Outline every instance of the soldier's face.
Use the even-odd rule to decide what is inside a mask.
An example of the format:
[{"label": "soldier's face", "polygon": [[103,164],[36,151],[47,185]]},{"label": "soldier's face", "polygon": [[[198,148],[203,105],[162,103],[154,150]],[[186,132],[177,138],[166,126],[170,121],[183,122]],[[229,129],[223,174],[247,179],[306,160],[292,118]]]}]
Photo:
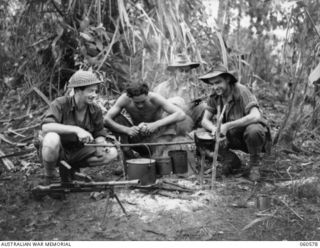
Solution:
[{"label": "soldier's face", "polygon": [[97,96],[98,89],[98,85],[90,85],[92,86],[87,86],[83,91],[79,91],[80,96],[82,101],[88,104],[90,104],[94,102],[94,101]]},{"label": "soldier's face", "polygon": [[140,110],[143,109],[146,103],[148,96],[145,94],[144,94],[137,96],[133,96],[132,99],[136,108]]},{"label": "soldier's face", "polygon": [[219,76],[209,79],[209,82],[212,86],[217,95],[224,96],[228,93],[229,85],[228,81],[224,78],[220,76]]}]

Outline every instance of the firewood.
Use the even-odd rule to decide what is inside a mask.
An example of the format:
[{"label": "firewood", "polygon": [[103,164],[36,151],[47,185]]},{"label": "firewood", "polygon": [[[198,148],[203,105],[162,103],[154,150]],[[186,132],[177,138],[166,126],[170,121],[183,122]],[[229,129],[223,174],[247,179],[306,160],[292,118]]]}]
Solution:
[{"label": "firewood", "polygon": [[315,183],[319,181],[320,180],[316,177],[307,177],[309,178],[304,178],[295,180],[287,181],[279,183],[274,184],[279,187],[283,187],[296,186],[294,187],[301,186],[306,184]]},{"label": "firewood", "polygon": [[[7,169],[7,170],[12,171],[10,170],[14,169],[14,164],[9,159],[5,158],[1,158],[1,160],[4,165]],[[0,156],[5,156],[5,154],[0,148]]]},{"label": "firewood", "polygon": [[2,140],[7,143],[14,146],[20,146],[18,147],[22,146],[26,146],[28,144],[26,143],[20,143],[11,141],[4,136],[5,135],[0,134],[0,140]]}]

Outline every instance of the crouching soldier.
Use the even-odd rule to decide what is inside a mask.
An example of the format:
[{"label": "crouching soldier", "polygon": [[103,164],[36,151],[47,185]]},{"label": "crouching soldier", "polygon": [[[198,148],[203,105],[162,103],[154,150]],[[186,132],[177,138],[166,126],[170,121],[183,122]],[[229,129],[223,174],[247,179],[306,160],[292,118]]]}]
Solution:
[{"label": "crouching soldier", "polygon": [[48,111],[46,114],[42,124],[42,129],[43,139],[41,145],[41,156],[45,171],[46,185],[58,180],[56,173],[56,166],[60,166],[60,175],[63,182],[70,179],[66,174],[62,173],[65,169],[60,162],[62,159],[72,166],[72,170],[77,171],[82,167],[89,167],[105,165],[117,157],[117,151],[115,148],[91,147],[84,146],[85,143],[94,142],[97,144],[106,144],[106,132],[104,128],[103,121],[102,110],[93,102],[97,95],[98,88],[98,84],[102,82],[93,72],[80,70],[73,74],[69,81],[69,87],[74,89],[74,96],[63,96],[56,99],[52,102]]},{"label": "crouching soldier", "polygon": [[219,154],[223,163],[225,160],[229,165],[234,163],[230,160],[238,159],[234,153],[228,149],[240,150],[250,154],[250,160],[246,170],[246,174],[252,180],[256,181],[260,179],[260,172],[261,158],[260,156],[261,152],[270,152],[271,144],[271,139],[270,130],[264,118],[262,117],[256,97],[251,93],[247,87],[241,84],[237,83],[237,79],[225,68],[221,66],[214,69],[205,75],[199,78],[204,82],[212,86],[212,94],[208,97],[207,106],[202,121],[202,126],[214,135],[216,131],[216,126],[214,122],[214,118],[217,113],[218,105],[222,111],[224,105],[226,105],[226,110],[223,117],[221,127],[221,135],[226,137],[227,142],[223,147],[219,147]]},{"label": "crouching soldier", "polygon": [[[108,112],[104,118],[104,123],[116,136],[121,138],[121,143],[131,143],[171,141],[178,133],[178,123],[185,119],[185,114],[182,109],[173,104],[157,93],[150,92],[148,87],[145,83],[138,82],[130,84],[126,91],[126,92],[122,94]],[[144,156],[150,156],[146,147],[135,147],[134,150]],[[134,158],[133,150],[124,148],[124,154],[126,158]],[[124,109],[131,121],[122,115]],[[181,129],[179,132],[183,132]]]}]

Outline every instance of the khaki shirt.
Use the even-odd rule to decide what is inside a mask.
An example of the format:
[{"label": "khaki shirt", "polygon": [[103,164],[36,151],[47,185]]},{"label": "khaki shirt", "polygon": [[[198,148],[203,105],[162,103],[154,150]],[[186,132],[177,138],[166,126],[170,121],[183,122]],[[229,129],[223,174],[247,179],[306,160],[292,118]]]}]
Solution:
[{"label": "khaki shirt", "polygon": [[[96,138],[100,136],[105,137],[107,134],[103,124],[103,118],[101,109],[95,104],[88,105],[85,115],[84,120],[81,122],[78,121],[76,117],[76,106],[75,102],[74,97],[67,96],[63,96],[56,99],[51,103],[50,107],[46,113],[44,120],[43,119],[42,124],[51,123],[59,123],[61,124],[78,126],[84,129],[92,134],[93,138]],[[62,143],[72,145],[71,143],[79,143],[76,135],[69,134],[61,135]]]}]

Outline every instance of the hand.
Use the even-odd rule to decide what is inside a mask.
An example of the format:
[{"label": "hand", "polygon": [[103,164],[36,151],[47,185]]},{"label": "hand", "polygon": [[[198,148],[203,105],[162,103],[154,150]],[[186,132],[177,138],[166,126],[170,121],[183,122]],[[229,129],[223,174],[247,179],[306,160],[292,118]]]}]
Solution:
[{"label": "hand", "polygon": [[211,132],[212,136],[215,137],[217,128],[215,127],[217,126],[213,126]]},{"label": "hand", "polygon": [[104,155],[97,157],[99,156],[93,156],[87,159],[87,161],[90,167],[93,167],[105,165],[107,162],[107,158],[106,154],[102,154]]},{"label": "hand", "polygon": [[149,135],[152,133],[154,133],[158,128],[158,126],[154,123],[156,122],[151,122],[153,123],[145,123],[146,131]]},{"label": "hand", "polygon": [[128,127],[126,134],[130,136],[130,137],[137,136],[139,133],[140,128],[137,126],[131,126],[133,127]]},{"label": "hand", "polygon": [[228,127],[226,123],[225,124],[221,124],[220,131],[220,136],[223,136],[221,137],[226,136],[228,129]]},{"label": "hand", "polygon": [[87,159],[87,161],[90,167],[100,166],[105,165],[114,160],[117,159],[118,155],[117,149],[114,147],[107,147],[109,148],[97,149],[95,156],[93,156]]},{"label": "hand", "polygon": [[82,128],[79,127],[79,128],[76,133],[78,138],[80,142],[84,143],[88,143],[93,141],[94,140],[92,135],[90,135],[92,134]]},{"label": "hand", "polygon": [[147,135],[148,134],[147,125],[146,123],[142,122],[138,125],[139,128],[139,132],[143,135]]}]

